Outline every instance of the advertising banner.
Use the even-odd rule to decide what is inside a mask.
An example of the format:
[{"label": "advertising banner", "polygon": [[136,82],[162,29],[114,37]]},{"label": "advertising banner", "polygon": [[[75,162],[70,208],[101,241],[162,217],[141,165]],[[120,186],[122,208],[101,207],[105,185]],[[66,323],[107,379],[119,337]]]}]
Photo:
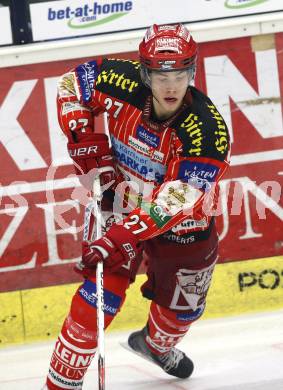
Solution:
[{"label": "advertising banner", "polygon": [[[0,193],[1,206],[0,215],[0,290],[5,291],[74,282],[79,279],[72,270],[73,262],[80,258],[80,254],[84,207],[88,199],[74,174],[71,162],[66,151],[66,141],[57,123],[56,104],[56,86],[59,76],[87,58],[79,60],[69,60],[0,69],[0,149],[1,157],[0,180],[1,184]],[[219,202],[215,211],[220,239],[220,263],[282,255],[283,251],[282,223],[283,219],[282,185],[283,181],[283,134],[282,111],[283,77],[283,33],[274,35],[235,39],[200,44],[196,85],[208,94],[225,119],[230,129],[233,142],[231,167],[220,183]],[[122,53],[119,58],[137,59],[137,53]],[[96,124],[99,130],[103,129],[103,117],[99,117]]]},{"label": "advertising banner", "polygon": [[10,17],[10,8],[8,7],[1,7],[0,5],[0,24],[1,28],[0,41],[0,45],[4,45],[11,44],[13,43],[12,38],[11,22]]},{"label": "advertising banner", "polygon": [[155,0],[150,2],[142,0],[125,0],[121,1],[109,0],[99,0],[95,1],[85,0],[83,2],[79,0],[67,0],[65,1],[52,1],[34,4],[30,4],[30,8],[33,38],[36,41],[61,38],[130,30],[144,28],[154,23],[193,22],[238,16],[268,12],[278,11],[282,10],[282,0],[176,0],[173,7],[171,0]]}]

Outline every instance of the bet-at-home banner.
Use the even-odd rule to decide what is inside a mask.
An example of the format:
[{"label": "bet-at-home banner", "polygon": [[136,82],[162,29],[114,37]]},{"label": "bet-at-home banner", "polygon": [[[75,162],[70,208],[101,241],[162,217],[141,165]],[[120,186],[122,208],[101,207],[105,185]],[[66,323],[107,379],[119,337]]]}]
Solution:
[{"label": "bet-at-home banner", "polygon": [[30,4],[31,19],[33,36],[35,41],[77,36],[96,34],[129,30],[144,28],[154,23],[196,22],[200,21],[262,13],[282,10],[282,0],[176,0],[173,2],[170,0],[156,0],[152,1],[138,0],[124,0],[118,1],[108,0],[86,1],[74,0],[67,0],[63,1],[53,1],[41,3]]},{"label": "bet-at-home banner", "polygon": [[[4,291],[74,282],[79,279],[72,269],[74,261],[80,259],[84,207],[89,200],[74,174],[72,164],[66,150],[66,140],[58,125],[56,109],[56,87],[59,76],[87,58],[4,68],[0,68],[0,151],[1,155],[0,176],[0,197],[1,201],[0,222],[0,289]],[[283,33],[264,36],[248,37],[200,44],[196,85],[208,95],[224,117],[231,132],[232,142],[231,167],[220,182],[217,206],[214,212],[217,217],[217,226],[220,238],[220,262],[225,263],[241,260],[262,258],[283,255],[282,223],[283,217],[282,187],[283,181],[283,125],[282,121],[283,89]],[[118,58],[137,59],[137,53],[119,53]],[[96,123],[97,130],[102,131],[104,125],[103,116]]]},{"label": "bet-at-home banner", "polygon": [[3,45],[12,44],[12,33],[10,15],[10,11],[9,7],[1,7],[0,5],[0,24],[1,28],[0,41],[0,45]]}]

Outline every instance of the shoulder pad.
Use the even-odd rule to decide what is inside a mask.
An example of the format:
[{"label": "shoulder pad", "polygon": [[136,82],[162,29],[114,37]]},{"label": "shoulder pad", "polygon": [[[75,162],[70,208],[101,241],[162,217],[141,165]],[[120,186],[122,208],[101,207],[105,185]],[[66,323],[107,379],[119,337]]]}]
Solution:
[{"label": "shoulder pad", "polygon": [[115,59],[105,59],[102,63],[100,71],[96,81],[96,89],[101,92],[125,101],[138,105],[141,100],[143,100],[141,94],[143,95],[146,88],[142,83],[139,72],[140,64],[138,61],[123,60]]},{"label": "shoulder pad", "polygon": [[172,126],[176,129],[178,137],[182,143],[182,151],[181,155],[185,157],[210,157],[222,161],[226,159],[230,146],[230,139],[227,125],[215,106],[207,96],[193,87],[191,87],[192,97],[193,98],[192,105],[185,109]]},{"label": "shoulder pad", "polygon": [[93,61],[87,62],[76,67],[75,70],[78,81],[79,86],[79,90],[78,92],[83,103],[88,103],[91,99],[94,87],[94,83],[99,73],[98,66],[97,62],[95,60]]}]

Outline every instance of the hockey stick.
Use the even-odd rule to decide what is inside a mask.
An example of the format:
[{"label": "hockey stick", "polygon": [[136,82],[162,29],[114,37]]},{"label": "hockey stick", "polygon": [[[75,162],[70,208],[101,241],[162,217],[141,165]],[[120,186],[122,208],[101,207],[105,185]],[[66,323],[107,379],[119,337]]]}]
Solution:
[{"label": "hockey stick", "polygon": [[[103,279],[103,262],[101,261],[97,263],[96,276],[97,300],[97,331],[98,365],[99,390],[105,390],[105,356],[104,333],[104,302]],[[99,175],[94,181],[93,187],[94,205],[94,213],[96,217],[96,239],[101,238],[102,234],[102,221],[101,204],[102,194],[100,184],[100,180]]]},{"label": "hockey stick", "polygon": [[[105,358],[104,335],[104,310],[103,312],[104,304],[103,277],[103,262],[101,261],[97,263],[96,273],[97,307],[97,339],[98,361],[98,378],[99,390],[105,390]],[[84,230],[84,240],[90,241],[101,238],[102,234],[102,219],[101,206],[102,194],[99,175],[94,179],[93,188],[93,202],[87,205],[85,213]],[[93,222],[92,215],[95,216],[96,222],[94,230],[93,228]]]}]

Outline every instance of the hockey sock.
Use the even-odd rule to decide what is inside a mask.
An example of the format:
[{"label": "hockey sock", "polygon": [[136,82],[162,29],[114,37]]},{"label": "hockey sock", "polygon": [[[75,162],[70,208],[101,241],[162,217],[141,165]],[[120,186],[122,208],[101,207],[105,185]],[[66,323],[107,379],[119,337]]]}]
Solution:
[{"label": "hockey sock", "polygon": [[[91,279],[87,279],[78,289],[73,298],[70,313],[64,323],[60,334],[57,340],[53,354],[51,359],[47,382],[48,389],[52,390],[73,389],[81,390],[84,376],[95,354],[97,343],[96,287],[95,278]],[[128,279],[124,277],[113,275],[104,275],[104,301],[105,329],[110,324],[122,305],[125,298],[125,291],[128,286]]]},{"label": "hockey sock", "polygon": [[96,349],[96,332],[91,331],[84,328],[74,321],[71,316],[68,316],[64,323],[60,334],[57,340],[53,354],[51,359],[47,382],[48,389],[52,390],[63,389],[69,389],[73,388],[78,389],[82,389],[83,379],[84,375],[94,356]]},{"label": "hockey sock", "polygon": [[152,301],[150,308],[149,316],[148,321],[148,335],[146,338],[146,342],[150,350],[154,353],[159,355],[164,354],[169,352],[171,348],[181,341],[189,329],[190,325],[193,321],[179,319],[178,317],[182,318],[182,313],[175,311],[169,309],[158,305]]}]

